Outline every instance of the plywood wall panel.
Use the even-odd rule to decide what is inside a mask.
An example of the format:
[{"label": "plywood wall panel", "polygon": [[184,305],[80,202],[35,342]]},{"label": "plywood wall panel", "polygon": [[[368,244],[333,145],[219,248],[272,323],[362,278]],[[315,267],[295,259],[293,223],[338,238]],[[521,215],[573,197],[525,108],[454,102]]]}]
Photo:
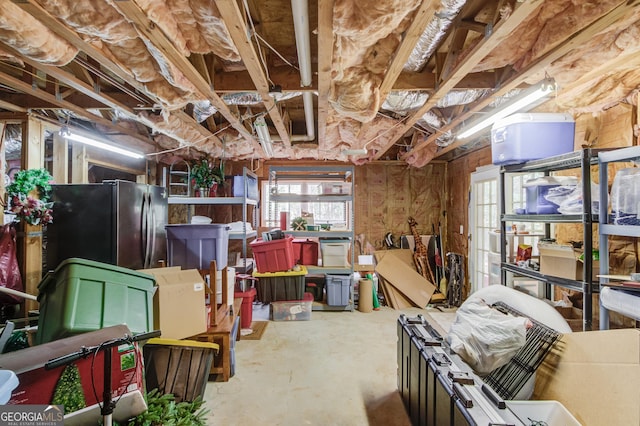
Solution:
[{"label": "plywood wall panel", "polygon": [[432,164],[420,169],[410,168],[403,164],[376,164],[357,166],[355,176],[355,234],[364,234],[366,239],[378,249],[383,248],[383,241],[386,233],[391,232],[397,241],[401,235],[409,234],[407,219],[410,215],[415,217],[419,224],[418,231],[430,235],[432,223],[437,225],[443,206],[442,202],[446,164],[442,163]]},{"label": "plywood wall panel", "polygon": [[[448,218],[447,223],[447,235],[450,242],[447,250],[453,252],[463,254],[467,257],[468,249],[468,228],[469,224],[468,213],[468,209],[471,173],[479,167],[491,164],[491,152],[490,147],[486,147],[452,161],[448,164],[446,186],[447,190],[446,197],[446,209]],[[460,232],[461,226],[463,230],[462,235]]]}]

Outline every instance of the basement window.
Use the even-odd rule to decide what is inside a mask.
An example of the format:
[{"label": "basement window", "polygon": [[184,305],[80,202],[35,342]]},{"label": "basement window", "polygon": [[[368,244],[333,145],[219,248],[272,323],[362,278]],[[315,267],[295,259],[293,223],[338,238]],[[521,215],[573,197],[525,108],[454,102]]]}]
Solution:
[{"label": "basement window", "polygon": [[[315,201],[303,200],[304,196],[309,196],[327,194],[326,186],[335,184],[335,181],[307,180],[289,181],[278,183],[276,187],[270,186],[268,182],[262,182],[262,206],[266,206],[262,210],[261,226],[271,228],[280,228],[280,212],[289,212],[289,222],[286,228],[290,228],[291,221],[295,218],[312,213],[314,224],[327,224],[344,227],[350,222],[349,203]],[[278,194],[289,194],[293,196],[300,195],[301,200],[281,201],[272,201],[270,195],[272,191]]]}]

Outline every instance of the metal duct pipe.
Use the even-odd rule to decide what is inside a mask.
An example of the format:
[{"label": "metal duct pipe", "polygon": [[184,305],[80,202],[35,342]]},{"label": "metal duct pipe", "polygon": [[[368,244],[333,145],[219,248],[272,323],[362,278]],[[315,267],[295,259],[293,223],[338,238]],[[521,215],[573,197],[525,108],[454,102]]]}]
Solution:
[{"label": "metal duct pipe", "polygon": [[[301,80],[301,87],[311,86],[312,81],[312,72],[310,42],[309,17],[307,0],[291,0],[293,18],[296,43]],[[303,92],[303,102],[307,135],[290,135],[291,141],[313,141],[315,138],[315,129],[313,101],[313,94],[310,92]],[[276,136],[272,136],[272,140],[282,140]]]}]

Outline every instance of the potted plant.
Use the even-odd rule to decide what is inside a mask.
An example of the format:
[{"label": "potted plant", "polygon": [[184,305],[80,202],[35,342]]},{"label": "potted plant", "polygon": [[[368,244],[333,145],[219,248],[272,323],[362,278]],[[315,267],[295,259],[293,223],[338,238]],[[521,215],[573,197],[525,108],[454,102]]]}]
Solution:
[{"label": "potted plant", "polygon": [[9,210],[13,213],[20,219],[32,225],[44,225],[53,221],[52,210],[53,203],[49,201],[52,177],[47,170],[43,168],[33,169],[22,170],[16,173],[12,183],[7,187],[7,191],[9,202]]},{"label": "potted plant", "polygon": [[203,157],[191,166],[191,178],[196,189],[198,189],[200,196],[207,196],[211,193],[215,194],[218,184],[224,183],[224,175],[222,163],[220,167],[215,166],[214,162],[210,161],[205,157]]}]

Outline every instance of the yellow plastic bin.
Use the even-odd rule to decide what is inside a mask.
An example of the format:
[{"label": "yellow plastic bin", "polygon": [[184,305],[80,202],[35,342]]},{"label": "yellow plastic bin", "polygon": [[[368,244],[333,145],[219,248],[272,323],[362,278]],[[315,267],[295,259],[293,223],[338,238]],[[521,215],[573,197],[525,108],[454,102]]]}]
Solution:
[{"label": "yellow plastic bin", "polygon": [[143,347],[146,386],[148,391],[157,388],[161,394],[173,394],[176,402],[185,401],[191,402],[203,397],[214,355],[218,353],[219,345],[214,343],[160,338],[152,338]]}]

